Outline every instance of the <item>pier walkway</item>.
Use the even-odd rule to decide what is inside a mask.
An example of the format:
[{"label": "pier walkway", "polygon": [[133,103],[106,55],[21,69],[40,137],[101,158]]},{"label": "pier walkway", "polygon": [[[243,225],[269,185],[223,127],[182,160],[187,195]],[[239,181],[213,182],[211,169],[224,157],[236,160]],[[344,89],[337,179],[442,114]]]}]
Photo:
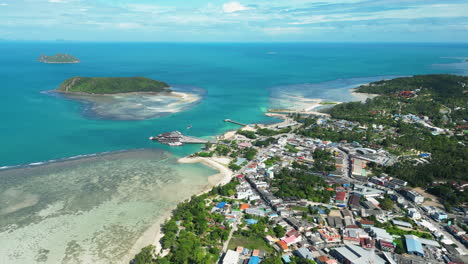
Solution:
[{"label": "pier walkway", "polygon": [[205,144],[211,142],[208,140],[202,139],[194,137],[184,136],[182,136],[180,140],[181,143],[188,144]]},{"label": "pier walkway", "polygon": [[225,119],[224,122],[228,122],[242,126],[247,126],[247,124],[245,124],[231,120],[232,119]]}]

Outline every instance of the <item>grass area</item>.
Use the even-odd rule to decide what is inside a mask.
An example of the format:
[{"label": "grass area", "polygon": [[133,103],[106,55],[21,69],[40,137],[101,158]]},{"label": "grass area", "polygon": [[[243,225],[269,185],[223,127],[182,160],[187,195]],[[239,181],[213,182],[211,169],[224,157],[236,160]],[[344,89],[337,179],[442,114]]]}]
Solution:
[{"label": "grass area", "polygon": [[335,102],[321,102],[318,104],[323,105],[335,105],[339,103]]},{"label": "grass area", "polygon": [[407,235],[415,235],[415,236],[427,239],[433,239],[432,235],[430,233],[413,230],[405,230],[392,226],[387,228],[386,229],[386,230],[389,234],[394,235],[400,235],[398,236]]},{"label": "grass area", "polygon": [[298,206],[294,206],[293,205],[292,210],[303,211],[308,212],[308,208],[306,207]]},{"label": "grass area", "polygon": [[235,250],[237,246],[241,246],[245,248],[254,249],[264,250],[266,252],[271,253],[273,252],[273,248],[262,238],[258,237],[246,237],[241,235],[235,234],[234,234],[228,246],[229,249]]}]

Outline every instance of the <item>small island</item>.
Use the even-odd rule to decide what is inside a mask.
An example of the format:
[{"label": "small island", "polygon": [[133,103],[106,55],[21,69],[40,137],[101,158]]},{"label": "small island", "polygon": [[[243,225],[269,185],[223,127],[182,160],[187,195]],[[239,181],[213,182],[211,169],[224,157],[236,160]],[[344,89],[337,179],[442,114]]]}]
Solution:
[{"label": "small island", "polygon": [[75,63],[80,63],[80,60],[77,58],[73,56],[68,54],[63,54],[59,53],[51,56],[45,55],[41,55],[38,59],[39,62],[48,63],[62,64]]},{"label": "small island", "polygon": [[109,94],[146,92],[144,93],[159,93],[163,92],[168,93],[172,92],[169,85],[165,82],[153,80],[145,77],[99,77],[95,78],[83,77],[72,77],[63,82],[56,91],[71,93],[94,94]]}]

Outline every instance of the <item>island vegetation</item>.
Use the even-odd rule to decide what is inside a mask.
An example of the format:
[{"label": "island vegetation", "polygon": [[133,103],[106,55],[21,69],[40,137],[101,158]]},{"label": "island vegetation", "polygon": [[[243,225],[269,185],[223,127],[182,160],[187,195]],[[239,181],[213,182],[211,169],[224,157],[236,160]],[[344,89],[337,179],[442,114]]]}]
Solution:
[{"label": "island vegetation", "polygon": [[126,78],[122,77],[98,77],[94,78],[84,77],[73,77],[64,81],[57,90],[61,92],[69,92],[91,94],[111,94],[122,93],[145,92],[157,93],[166,92],[171,92],[170,86],[167,83],[150,79],[145,77],[130,77]]},{"label": "island vegetation", "polygon": [[41,55],[38,59],[39,62],[48,63],[64,64],[73,63],[80,63],[80,60],[77,58],[73,56],[68,54],[63,54],[59,53],[51,56],[45,55]]}]

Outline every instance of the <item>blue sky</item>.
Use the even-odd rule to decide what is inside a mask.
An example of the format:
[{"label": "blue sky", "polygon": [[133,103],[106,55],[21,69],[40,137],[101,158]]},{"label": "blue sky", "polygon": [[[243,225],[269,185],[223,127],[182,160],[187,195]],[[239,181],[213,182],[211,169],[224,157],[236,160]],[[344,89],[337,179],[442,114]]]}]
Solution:
[{"label": "blue sky", "polygon": [[361,42],[468,42],[468,0],[462,0],[368,0],[290,0],[284,1],[268,0],[165,0],[21,0],[0,0],[0,39],[15,40],[54,40],[59,39],[83,41],[178,41],[191,42],[236,41],[255,42],[260,41]]}]

